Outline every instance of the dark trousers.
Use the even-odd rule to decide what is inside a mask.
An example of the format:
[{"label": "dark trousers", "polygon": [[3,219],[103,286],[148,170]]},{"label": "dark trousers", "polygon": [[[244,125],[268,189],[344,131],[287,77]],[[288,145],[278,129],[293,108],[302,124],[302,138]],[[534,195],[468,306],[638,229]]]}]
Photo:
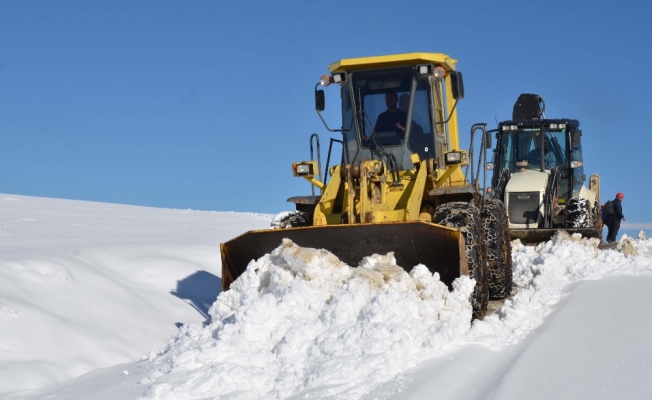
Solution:
[{"label": "dark trousers", "polygon": [[615,242],[620,226],[620,221],[621,220],[616,217],[614,218],[608,218],[606,222],[608,229],[607,242]]}]

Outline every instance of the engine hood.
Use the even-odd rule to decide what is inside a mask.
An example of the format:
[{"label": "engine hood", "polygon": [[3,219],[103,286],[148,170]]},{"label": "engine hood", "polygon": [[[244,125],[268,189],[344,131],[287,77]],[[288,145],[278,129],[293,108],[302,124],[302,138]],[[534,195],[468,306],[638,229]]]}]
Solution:
[{"label": "engine hood", "polygon": [[544,172],[533,170],[525,170],[525,171],[513,173],[509,180],[505,190],[507,192],[543,192],[546,190],[549,174],[548,172]]}]

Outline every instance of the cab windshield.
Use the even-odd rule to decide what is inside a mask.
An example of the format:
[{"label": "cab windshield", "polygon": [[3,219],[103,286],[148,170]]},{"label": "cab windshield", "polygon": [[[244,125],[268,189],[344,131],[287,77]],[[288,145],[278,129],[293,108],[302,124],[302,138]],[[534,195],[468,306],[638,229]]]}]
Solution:
[{"label": "cab windshield", "polygon": [[[412,68],[395,68],[397,69],[357,72],[352,75],[352,97],[354,102],[359,133],[358,137],[360,147],[364,149],[373,149],[377,143],[384,148],[400,147],[407,143],[409,150],[414,153],[418,153],[422,158],[434,157],[433,147],[432,126],[430,110],[431,96],[430,85],[428,79],[417,79],[414,75]],[[409,108],[412,98],[412,109]]]},{"label": "cab windshield", "polygon": [[[524,163],[522,162],[527,162],[526,169],[540,170],[541,166],[541,132],[539,128],[523,128],[513,132],[505,131],[502,132],[501,148],[499,150],[499,170],[507,169],[513,172],[518,171]],[[544,149],[544,154],[543,165],[545,170],[549,170],[556,167],[565,168],[569,163],[569,152],[566,139],[567,135],[565,129],[554,131],[545,131],[543,143]],[[521,166],[517,165],[518,161]]]}]

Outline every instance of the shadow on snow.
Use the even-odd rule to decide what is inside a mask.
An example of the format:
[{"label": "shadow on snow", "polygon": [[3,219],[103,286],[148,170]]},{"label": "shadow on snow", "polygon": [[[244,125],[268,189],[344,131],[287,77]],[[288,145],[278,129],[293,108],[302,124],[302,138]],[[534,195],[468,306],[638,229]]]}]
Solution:
[{"label": "shadow on snow", "polygon": [[221,291],[222,279],[206,271],[202,270],[196,272],[181,280],[177,281],[177,286],[176,290],[171,290],[171,294],[183,300],[197,310],[205,319],[204,324],[209,324],[211,320],[208,310]]}]

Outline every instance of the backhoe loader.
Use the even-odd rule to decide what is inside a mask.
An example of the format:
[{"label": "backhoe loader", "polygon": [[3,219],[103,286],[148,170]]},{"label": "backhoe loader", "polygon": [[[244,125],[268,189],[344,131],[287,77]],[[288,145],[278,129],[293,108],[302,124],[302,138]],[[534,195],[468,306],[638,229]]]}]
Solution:
[{"label": "backhoe loader", "polygon": [[[510,294],[512,284],[511,251],[508,235],[506,210],[501,201],[494,199],[485,200],[484,181],[480,184],[480,167],[486,160],[486,149],[490,147],[491,136],[486,133],[486,124],[475,124],[471,130],[471,144],[468,150],[460,149],[457,113],[458,102],[464,97],[462,74],[456,71],[456,60],[447,55],[438,53],[409,53],[403,54],[344,59],[331,64],[315,86],[315,108],[327,130],[341,133],[341,140],[331,139],[326,167],[322,173],[320,158],[291,164],[293,176],[307,179],[319,190],[317,195],[292,197],[287,200],[296,204],[296,210],[277,224],[283,228],[248,232],[221,245],[223,291],[245,271],[249,262],[273,250],[287,237],[300,246],[327,249],[349,265],[357,266],[364,256],[394,252],[397,263],[408,272],[416,265],[423,264],[449,286],[460,275],[470,275],[477,282],[471,299],[474,318],[483,318],[489,298],[501,299]],[[322,114],[325,108],[324,87],[338,87],[341,100],[342,123],[340,128],[332,129]],[[336,142],[342,146],[342,153],[329,168],[332,147]],[[480,138],[476,173],[474,166],[474,143]]]},{"label": "backhoe loader", "polygon": [[579,121],[567,118],[547,119],[545,115],[545,103],[541,97],[535,94],[521,94],[515,103],[512,120],[500,122],[496,131],[497,145],[494,151],[493,162],[487,167],[494,172],[492,180],[493,196],[505,203],[508,213],[510,237],[530,245],[549,240],[557,230],[564,230],[570,234],[579,233],[584,237],[602,238],[602,229],[600,215],[600,178],[597,173],[589,177],[588,188],[584,183],[587,179],[584,170],[581,141],[582,132]]}]

